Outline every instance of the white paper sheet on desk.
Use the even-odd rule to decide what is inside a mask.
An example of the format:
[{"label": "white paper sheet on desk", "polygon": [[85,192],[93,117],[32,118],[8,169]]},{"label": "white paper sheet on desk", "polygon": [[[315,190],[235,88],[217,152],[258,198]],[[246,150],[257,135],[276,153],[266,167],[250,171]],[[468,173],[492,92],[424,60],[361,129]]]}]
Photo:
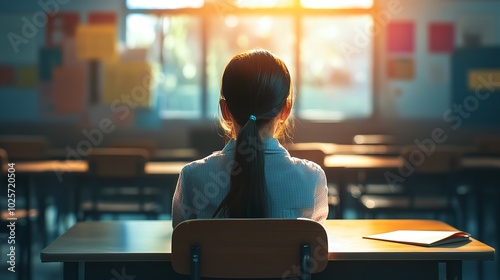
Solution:
[{"label": "white paper sheet on desk", "polygon": [[412,230],[399,230],[373,235],[365,236],[362,238],[394,242],[416,245],[423,246],[436,246],[454,242],[465,241],[470,239],[470,234],[462,231],[446,231]]}]

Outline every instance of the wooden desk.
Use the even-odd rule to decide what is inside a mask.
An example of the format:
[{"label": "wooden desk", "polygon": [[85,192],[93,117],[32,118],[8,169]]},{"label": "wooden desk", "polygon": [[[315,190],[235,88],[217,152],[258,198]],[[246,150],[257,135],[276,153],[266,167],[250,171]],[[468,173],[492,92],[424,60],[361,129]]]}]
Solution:
[{"label": "wooden desk", "polygon": [[[196,159],[199,157],[198,153],[196,149],[186,148],[180,148],[176,149],[155,149],[151,159],[153,161],[191,161]],[[47,153],[49,159],[58,160],[66,160],[68,156],[68,151],[65,149],[49,149]]]},{"label": "wooden desk", "polygon": [[[66,173],[74,173],[79,174],[88,172],[88,165],[87,161],[81,160],[69,160],[65,161],[51,160],[46,161],[20,162],[15,164],[16,171],[20,174],[33,174],[48,173],[52,172],[61,174]],[[147,162],[145,166],[145,171],[146,175],[159,175],[163,174],[168,175],[178,175],[184,165],[185,165],[189,162]]]},{"label": "wooden desk", "polygon": [[[314,279],[406,279],[445,279],[439,276],[438,263],[445,263],[447,268],[447,279],[461,279],[461,261],[466,260],[476,260],[481,261],[494,259],[494,249],[474,239],[470,241],[451,244],[431,248],[365,239],[361,236],[401,229],[454,230],[451,226],[438,221],[424,220],[327,220],[324,225],[328,235],[328,254],[329,264],[326,270],[321,273],[314,275]],[[187,279],[175,273],[171,266],[171,246],[170,242],[172,233],[171,221],[115,221],[111,222],[86,222],[77,224],[40,252],[42,262],[64,262],[64,279],[110,279],[117,275],[148,279]]]},{"label": "wooden desk", "polygon": [[326,143],[314,142],[308,143],[295,143],[286,145],[287,148],[292,149],[301,149],[306,150],[317,149],[321,150],[327,154],[334,155],[332,154],[363,155],[398,155],[401,151],[401,147],[394,145],[358,145]]}]

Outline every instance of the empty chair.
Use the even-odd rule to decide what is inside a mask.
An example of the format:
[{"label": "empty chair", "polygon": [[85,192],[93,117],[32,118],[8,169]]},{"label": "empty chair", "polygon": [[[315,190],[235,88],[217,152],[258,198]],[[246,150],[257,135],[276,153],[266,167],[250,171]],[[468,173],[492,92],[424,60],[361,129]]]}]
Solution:
[{"label": "empty chair", "polygon": [[497,135],[493,134],[491,135],[483,135],[476,137],[475,141],[475,145],[478,152],[481,154],[485,155],[500,156],[500,135]]},{"label": "empty chair", "polygon": [[0,147],[7,151],[10,160],[15,162],[19,161],[38,160],[42,160],[47,157],[48,143],[49,142],[47,138],[43,136],[11,135],[13,136],[8,136],[0,137]]},{"label": "empty chair", "polygon": [[458,210],[459,206],[456,194],[456,178],[457,168],[460,157],[458,152],[446,150],[447,151],[437,149],[429,155],[425,154],[416,147],[406,149],[402,152],[401,156],[405,163],[405,169],[409,171],[405,176],[401,176],[400,183],[404,191],[400,194],[364,194],[360,196],[361,202],[366,211],[374,215],[384,212],[392,211],[393,214],[406,213],[427,214],[438,215],[443,214],[454,223],[459,222],[458,217]]},{"label": "empty chair", "polygon": [[234,278],[278,278],[301,277],[301,279],[310,279],[311,273],[321,272],[326,268],[328,257],[328,244],[326,232],[320,223],[306,219],[214,219],[212,220],[188,220],[181,223],[174,229],[172,237],[172,264],[175,271],[180,274],[191,275],[191,279],[200,279],[200,277]]},{"label": "empty chair", "polygon": [[110,143],[110,147],[115,148],[140,148],[144,149],[148,151],[150,157],[153,157],[157,147],[155,141],[147,139],[133,139],[135,140],[127,139],[118,139],[120,140],[115,140]]},{"label": "empty chair", "polygon": [[157,188],[149,188],[145,179],[145,165],[149,157],[148,151],[144,149],[124,148],[103,148],[92,150],[88,157],[89,169],[89,182],[83,190],[87,190],[87,199],[80,203],[80,207],[84,219],[90,216],[98,220],[102,214],[139,214],[144,215],[149,218],[156,218],[160,213],[159,197]]}]

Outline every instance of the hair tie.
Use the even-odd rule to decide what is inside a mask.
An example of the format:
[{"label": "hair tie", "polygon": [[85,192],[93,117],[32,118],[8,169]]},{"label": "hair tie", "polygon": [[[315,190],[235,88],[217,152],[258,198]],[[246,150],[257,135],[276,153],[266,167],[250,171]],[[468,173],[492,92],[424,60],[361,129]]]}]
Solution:
[{"label": "hair tie", "polygon": [[256,116],[252,115],[250,115],[249,119],[255,121],[256,121],[257,117],[256,119]]}]

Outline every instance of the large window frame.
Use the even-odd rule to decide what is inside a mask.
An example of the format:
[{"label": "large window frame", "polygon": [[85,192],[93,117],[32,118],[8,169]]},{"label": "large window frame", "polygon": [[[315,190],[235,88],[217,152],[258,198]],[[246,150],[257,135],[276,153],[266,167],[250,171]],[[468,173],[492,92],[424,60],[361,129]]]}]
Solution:
[{"label": "large window frame", "polygon": [[[147,14],[162,17],[185,15],[198,17],[201,23],[201,70],[201,96],[200,100],[201,116],[201,120],[212,120],[214,116],[209,114],[209,95],[207,75],[207,57],[209,34],[211,19],[215,13],[226,13],[231,15],[240,16],[256,15],[261,16],[273,16],[278,15],[291,17],[293,22],[293,30],[297,42],[301,42],[303,37],[302,30],[302,19],[306,17],[323,16],[334,17],[344,16],[367,15],[374,19],[376,2],[375,0],[371,8],[308,8],[301,5],[300,0],[295,0],[293,6],[289,7],[267,8],[251,8],[230,6],[226,0],[215,0],[214,3],[205,1],[204,5],[199,8],[155,9],[135,9],[129,8],[125,3],[125,16],[123,22],[126,22],[126,18],[132,14]],[[294,113],[294,117],[298,119],[303,119],[301,113],[302,106],[301,101],[302,72],[301,61],[301,44],[298,43],[293,45],[293,62],[295,65],[294,90],[295,96]],[[372,35],[372,44],[370,52],[372,53],[371,68],[371,113],[370,117],[358,119],[352,118],[342,121],[327,120],[318,122],[325,122],[330,123],[373,119],[378,115],[376,103],[375,92],[376,85],[375,72],[377,61],[375,53],[378,44],[376,39],[380,36]],[[123,34],[125,39],[127,34]]]}]

